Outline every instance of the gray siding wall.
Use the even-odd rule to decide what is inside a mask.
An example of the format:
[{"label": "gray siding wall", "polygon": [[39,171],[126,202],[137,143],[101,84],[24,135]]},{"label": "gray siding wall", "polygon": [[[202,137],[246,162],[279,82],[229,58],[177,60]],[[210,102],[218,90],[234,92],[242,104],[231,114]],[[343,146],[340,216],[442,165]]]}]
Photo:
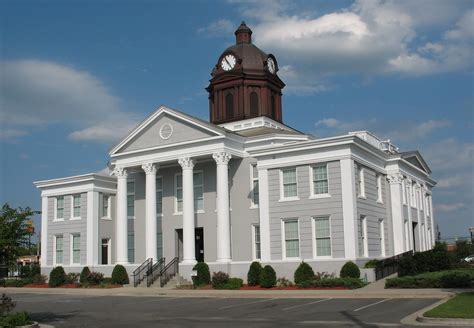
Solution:
[{"label": "gray siding wall", "polygon": [[71,261],[70,255],[71,251],[71,234],[80,234],[80,245],[81,251],[80,264],[86,264],[86,251],[87,231],[86,227],[87,221],[87,193],[81,193],[81,220],[71,220],[71,205],[72,199],[71,195],[64,195],[64,221],[54,221],[55,205],[55,197],[48,197],[48,229],[47,252],[47,265],[53,265],[53,256],[55,256],[54,243],[54,237],[58,235],[63,235],[63,265],[69,265]]},{"label": "gray siding wall", "polygon": [[[380,232],[380,225],[379,220],[384,219],[384,237],[386,254],[389,254],[391,245],[389,236],[391,236],[391,221],[387,215],[388,197],[387,198],[388,183],[385,176],[382,174],[382,181],[381,185],[382,189],[382,203],[378,202],[376,172],[370,168],[362,166],[364,168],[365,198],[359,197],[360,193],[359,186],[359,170],[355,167],[355,179],[357,199],[357,206],[358,220],[363,214],[366,218],[367,222],[368,252],[368,257],[381,257]],[[361,225],[357,224],[358,247],[361,248]],[[359,250],[356,254],[360,254]]]},{"label": "gray siding wall", "polygon": [[281,220],[285,218],[299,218],[300,240],[300,257],[303,259],[313,258],[313,245],[311,225],[312,217],[330,215],[332,256],[335,258],[344,258],[344,252],[343,218],[342,209],[341,178],[339,161],[332,161],[327,163],[330,198],[310,199],[310,178],[310,165],[297,166],[297,171],[298,193],[299,200],[293,201],[279,201],[280,197],[280,169],[272,169],[268,171],[269,199],[270,234],[271,260],[282,260],[282,243]]}]

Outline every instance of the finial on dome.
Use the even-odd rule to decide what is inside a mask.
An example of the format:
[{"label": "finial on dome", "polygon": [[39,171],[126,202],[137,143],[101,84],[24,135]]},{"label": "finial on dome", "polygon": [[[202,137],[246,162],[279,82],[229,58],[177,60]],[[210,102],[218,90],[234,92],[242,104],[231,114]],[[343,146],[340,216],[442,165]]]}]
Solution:
[{"label": "finial on dome", "polygon": [[245,23],[246,22],[242,21],[241,24],[235,32],[236,38],[236,42],[237,44],[244,43],[251,43],[251,39],[252,31]]}]

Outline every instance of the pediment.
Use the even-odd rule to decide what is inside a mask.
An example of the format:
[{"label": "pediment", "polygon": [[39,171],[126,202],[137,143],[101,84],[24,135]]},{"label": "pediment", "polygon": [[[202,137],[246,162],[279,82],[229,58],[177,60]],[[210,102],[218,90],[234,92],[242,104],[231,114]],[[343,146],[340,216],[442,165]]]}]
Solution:
[{"label": "pediment", "polygon": [[208,123],[204,122],[185,114],[163,107],[161,107],[136,128],[116,146],[110,152],[111,155],[121,153],[175,145],[195,142],[213,137],[222,136],[222,132],[217,128]]},{"label": "pediment", "polygon": [[402,157],[411,164],[429,174],[431,173],[431,171],[427,164],[424,160],[420,153],[418,151],[414,151],[412,152],[408,152],[402,153]]}]

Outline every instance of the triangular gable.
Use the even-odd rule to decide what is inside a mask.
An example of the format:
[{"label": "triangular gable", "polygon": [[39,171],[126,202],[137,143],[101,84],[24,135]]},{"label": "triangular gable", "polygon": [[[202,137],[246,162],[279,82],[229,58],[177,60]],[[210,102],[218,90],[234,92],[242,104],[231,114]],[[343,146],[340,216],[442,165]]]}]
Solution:
[{"label": "triangular gable", "polygon": [[180,112],[162,106],[141,123],[125,138],[110,151],[109,155],[120,153],[152,148],[176,144],[192,142],[213,137],[223,136],[224,134],[221,129],[210,124]]},{"label": "triangular gable", "polygon": [[431,171],[427,164],[424,160],[420,153],[417,151],[411,151],[409,152],[405,152],[401,154],[403,159],[404,159],[415,166],[429,174],[431,173]]}]

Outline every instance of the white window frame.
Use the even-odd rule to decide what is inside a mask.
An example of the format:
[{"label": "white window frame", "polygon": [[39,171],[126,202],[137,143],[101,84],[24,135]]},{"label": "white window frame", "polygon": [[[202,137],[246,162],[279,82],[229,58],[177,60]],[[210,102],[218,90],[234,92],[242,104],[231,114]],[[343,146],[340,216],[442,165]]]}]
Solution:
[{"label": "white window frame", "polygon": [[[60,234],[62,235],[53,235],[53,266],[62,265],[64,264],[64,235]],[[57,260],[57,240],[59,236],[62,239],[61,262],[58,263]]]},{"label": "white window frame", "polygon": [[[282,168],[279,170],[280,186],[280,197],[279,201],[292,201],[299,200],[298,191],[298,172],[297,167],[284,167],[286,168]],[[291,170],[294,169],[295,171],[296,192],[296,196],[285,197],[284,193],[283,176],[283,171],[290,170]]]},{"label": "white window frame", "polygon": [[[301,258],[301,234],[300,229],[299,218],[292,217],[294,218],[287,218],[281,219],[281,228],[282,248],[282,259],[285,260],[300,260]],[[287,257],[286,252],[286,245],[285,226],[285,222],[289,222],[287,221],[295,221],[297,222],[298,230],[298,256],[296,257]]]},{"label": "white window frame", "polygon": [[382,175],[377,173],[376,176],[376,180],[377,198],[377,202],[383,204],[383,198],[382,185],[383,187],[382,180]]},{"label": "white window frame", "polygon": [[[250,164],[250,178],[251,202],[250,208],[257,208],[259,207],[259,203],[260,202],[256,203],[255,202],[254,183],[257,182],[258,187],[260,187],[259,184],[258,171],[257,167],[257,163],[252,163],[254,164]],[[257,170],[257,176],[254,176],[254,166]],[[259,202],[260,200],[260,192],[259,194]]]},{"label": "white window frame", "polygon": [[[309,166],[310,189],[310,199],[319,198],[326,198],[331,197],[330,190],[330,181],[329,177],[328,164],[326,163],[316,163]],[[314,193],[314,168],[319,166],[325,166],[326,168],[326,172],[328,188],[328,192],[327,193],[317,194]]]},{"label": "white window frame", "polygon": [[386,256],[385,237],[385,221],[383,218],[379,218],[379,222],[380,246],[380,256],[384,257]]},{"label": "white window frame", "polygon": [[[71,233],[70,236],[70,265],[80,265],[81,249],[81,237],[80,233]],[[79,262],[74,262],[74,237],[79,237]]]},{"label": "white window frame", "polygon": [[[203,193],[202,195],[203,199],[203,208],[201,209],[194,208],[194,212],[200,214],[205,213],[204,208],[205,208],[204,199],[204,174],[203,170],[193,170],[193,197],[194,197],[193,201],[194,203],[196,199],[196,195],[194,192],[194,188],[198,187],[202,187]],[[174,179],[174,211],[173,215],[182,215],[182,210],[178,212],[178,199],[177,194],[178,188],[177,181],[178,176],[182,177],[182,173],[176,173]],[[198,174],[199,173],[203,174],[202,175],[202,184],[200,185],[196,185],[195,183],[194,174]],[[179,189],[183,189],[183,186],[180,188]],[[181,182],[184,183],[184,181]]]},{"label": "white window frame", "polygon": [[79,208],[79,212],[81,212],[82,202],[82,195],[80,194],[73,194],[75,195],[71,195],[71,213],[70,220],[79,220],[81,219],[81,215],[79,213],[79,216],[74,216],[74,199],[75,197],[79,197],[80,203]]},{"label": "white window frame", "polygon": [[361,221],[360,225],[361,231],[360,235],[362,239],[361,243],[364,251],[362,255],[361,256],[359,251],[359,254],[360,256],[364,257],[368,257],[369,253],[368,246],[368,241],[367,222],[367,216],[365,215],[360,215],[359,220]]},{"label": "white window frame", "polygon": [[[63,196],[57,196],[55,197],[54,198],[54,217],[53,221],[64,221],[64,215],[65,217],[64,212],[65,206],[65,197]],[[62,206],[63,213],[62,217],[58,217],[58,198],[62,198],[63,202],[63,208]]]},{"label": "white window frame", "polygon": [[[251,225],[252,233],[252,257],[253,261],[261,261],[261,253],[262,249],[261,240],[261,234],[260,225],[258,224],[253,224]],[[259,229],[260,241],[259,240],[260,250],[260,257],[257,257],[257,249],[256,244],[257,246],[256,237],[256,227],[260,228]]]},{"label": "white window frame", "polygon": [[[100,210],[101,213],[101,219],[106,220],[111,220],[111,194],[103,193],[101,193],[100,196],[102,199],[102,206]],[[107,197],[107,212],[105,216],[102,215],[103,213],[104,197]]]},{"label": "white window frame", "polygon": [[365,187],[365,168],[360,165],[358,165],[358,180],[359,192],[358,197],[361,198],[366,198]]},{"label": "white window frame", "polygon": [[[328,259],[333,258],[332,236],[331,218],[330,215],[319,215],[317,216],[313,216],[311,220],[312,235],[313,257],[315,259]],[[316,231],[316,226],[315,221],[319,219],[328,219],[329,229],[329,235],[330,245],[331,255],[319,256],[317,253]]]},{"label": "white window frame", "polygon": [[[127,219],[135,219],[135,213],[136,209],[135,205],[136,197],[136,184],[134,179],[128,179],[127,182]],[[133,216],[129,216],[128,213],[128,197],[133,195],[134,202],[133,200],[134,215]],[[134,191],[132,192],[131,193],[128,187],[128,186],[129,183],[133,183],[134,185]]]}]

